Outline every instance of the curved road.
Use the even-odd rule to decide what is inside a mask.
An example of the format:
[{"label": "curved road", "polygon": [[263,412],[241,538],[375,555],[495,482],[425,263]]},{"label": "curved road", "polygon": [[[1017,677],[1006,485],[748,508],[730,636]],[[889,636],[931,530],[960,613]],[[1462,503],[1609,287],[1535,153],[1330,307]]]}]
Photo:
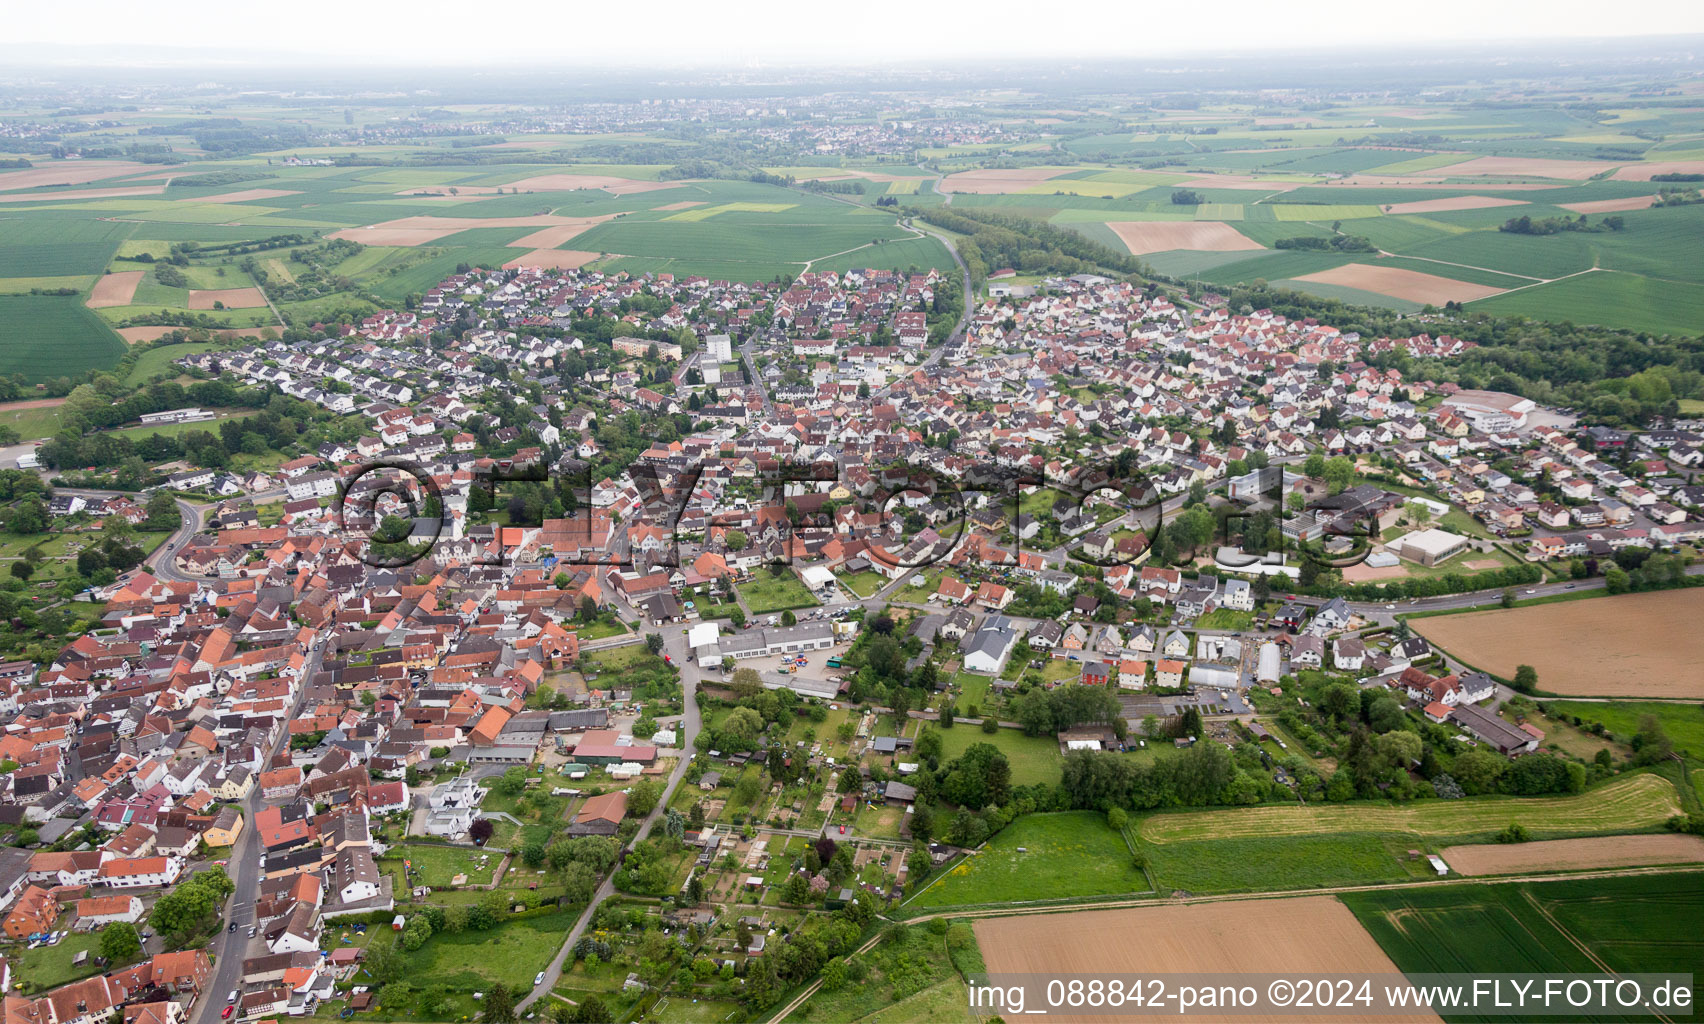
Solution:
[{"label": "curved road", "polygon": [[[683,711],[677,745],[682,753],[656,806],[646,818],[625,848],[629,849],[647,837],[652,827],[663,815],[691,763],[692,742],[703,726],[695,694],[701,676],[688,651],[684,631],[677,624],[660,628],[641,625],[640,634],[661,634],[664,639],[664,650],[680,670],[683,695]],[[587,929],[601,903],[615,894],[612,872],[595,891],[594,896],[566,936],[560,949],[543,972],[543,982],[516,1003],[516,1014],[524,1014],[532,1004],[548,995],[561,976],[573,948]]]}]

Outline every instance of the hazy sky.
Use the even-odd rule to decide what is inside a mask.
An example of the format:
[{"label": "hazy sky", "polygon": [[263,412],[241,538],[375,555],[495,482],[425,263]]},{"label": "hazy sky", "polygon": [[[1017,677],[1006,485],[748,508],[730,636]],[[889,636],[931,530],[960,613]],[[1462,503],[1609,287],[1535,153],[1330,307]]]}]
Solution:
[{"label": "hazy sky", "polygon": [[745,64],[790,65],[813,60],[844,64],[876,60],[961,59],[1019,54],[1041,57],[1188,57],[1189,53],[1280,47],[1297,52],[1368,43],[1394,44],[1461,39],[1486,41],[1704,32],[1704,4],[1696,0],[1622,0],[1609,8],[1596,0],[1437,0],[1299,4],[1282,0],[1218,0],[1210,4],[1080,0],[1060,4],[1041,0],[867,0],[850,3],[635,0],[625,3],[546,0],[376,2],[372,0],[306,0],[260,5],[220,0],[85,0],[70,6],[37,2],[7,4],[7,47],[33,44],[120,46],[138,64],[177,57],[161,47],[270,51],[381,64]]}]

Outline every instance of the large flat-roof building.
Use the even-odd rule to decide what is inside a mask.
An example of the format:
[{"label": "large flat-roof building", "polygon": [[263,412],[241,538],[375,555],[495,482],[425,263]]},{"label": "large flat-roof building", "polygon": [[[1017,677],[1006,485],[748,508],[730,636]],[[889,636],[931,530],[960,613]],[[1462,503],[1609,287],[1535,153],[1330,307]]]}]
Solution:
[{"label": "large flat-roof building", "polygon": [[1400,556],[1424,566],[1434,566],[1463,551],[1469,542],[1467,537],[1435,528],[1407,534],[1396,542]]}]

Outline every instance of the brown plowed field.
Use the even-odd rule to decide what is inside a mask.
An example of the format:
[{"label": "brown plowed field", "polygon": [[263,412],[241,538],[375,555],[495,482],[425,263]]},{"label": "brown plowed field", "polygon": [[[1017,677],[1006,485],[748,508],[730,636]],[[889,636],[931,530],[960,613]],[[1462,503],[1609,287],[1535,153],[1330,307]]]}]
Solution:
[{"label": "brown plowed field", "polygon": [[1441,850],[1440,855],[1453,871],[1469,876],[1525,873],[1529,872],[1678,864],[1704,861],[1704,837],[1672,833],[1626,836],[1612,836],[1519,843],[1454,846]]},{"label": "brown plowed field", "polygon": [[502,264],[504,269],[523,267],[536,267],[562,269],[574,269],[585,265],[599,258],[599,253],[583,251],[540,248],[524,254]]},{"label": "brown plowed field", "polygon": [[201,198],[180,200],[187,203],[210,204],[223,204],[275,198],[301,194],[300,191],[265,188],[250,189]]},{"label": "brown plowed field", "polygon": [[1386,213],[1394,215],[1454,211],[1498,207],[1502,206],[1524,204],[1525,200],[1512,199],[1489,196],[1472,195],[1399,203],[1390,205],[1385,208]]},{"label": "brown plowed field", "polygon": [[192,310],[210,310],[214,308],[214,302],[221,302],[226,309],[260,307],[268,305],[264,295],[257,287],[205,290],[190,289],[188,296],[188,308]]},{"label": "brown plowed field", "polygon": [[1689,174],[1704,173],[1704,160],[1680,160],[1678,161],[1649,161],[1621,167],[1611,176],[1612,180],[1636,181],[1649,181],[1655,174],[1682,173]]},{"label": "brown plowed field", "polygon": [[1607,213],[1637,210],[1649,208],[1657,197],[1653,195],[1647,195],[1567,204],[1560,204],[1562,208],[1585,214]]},{"label": "brown plowed field", "polygon": [[1450,301],[1467,301],[1500,294],[1502,289],[1399,268],[1353,263],[1339,267],[1301,276],[1295,279],[1355,288],[1423,304],[1442,305]]},{"label": "brown plowed field", "polygon": [[[537,231],[511,244],[533,248],[547,248],[559,245],[592,226],[616,215],[610,214],[585,218],[572,218],[547,215],[520,217],[465,218],[424,215],[401,218],[363,227],[342,229],[327,236],[336,239],[346,239],[371,245],[400,246],[424,245],[465,230],[492,227],[517,227],[550,228],[551,232]],[[535,241],[546,236],[552,241]]]},{"label": "brown plowed field", "polygon": [[1564,695],[1632,697],[1704,698],[1704,628],[1704,588],[1690,588],[1415,619],[1411,625],[1435,645],[1471,665],[1509,679],[1521,663],[1535,667],[1541,689]]},{"label": "brown plowed field", "polygon": [[99,308],[129,305],[140,282],[144,275],[144,271],[128,271],[104,275],[98,279],[85,303],[89,308]]},{"label": "brown plowed field", "polygon": [[135,162],[87,160],[58,162],[26,169],[0,173],[0,191],[58,185],[75,185],[152,170],[162,172],[151,177],[170,177],[172,172],[159,166]]},{"label": "brown plowed field", "polygon": [[1450,177],[1478,176],[1533,177],[1567,180],[1584,180],[1618,166],[1612,162],[1555,159],[1487,156],[1448,166],[1445,170]]},{"label": "brown plowed field", "polygon": [[[1163,974],[1282,973],[1292,976],[1397,973],[1397,968],[1346,907],[1330,896],[1305,897],[1084,911],[975,921],[973,927],[989,974],[1100,975],[1104,977]],[[1130,1016],[1106,1014],[1049,1014],[1046,1019],[1090,1024],[1128,1022]],[[1425,1013],[1405,1016],[1379,1016],[1380,1021],[1436,1021],[1438,1017]],[[1283,1015],[1272,1019],[1305,1019],[1304,1015]],[[1223,1020],[1251,1020],[1256,1018],[1225,1016]]]},{"label": "brown plowed field", "polygon": [[14,195],[0,194],[0,202],[7,203],[48,201],[53,200],[76,200],[157,195],[163,192],[166,186],[161,184],[124,187],[32,193],[25,195]]},{"label": "brown plowed field", "polygon": [[940,190],[944,193],[990,194],[1018,193],[1062,174],[1069,173],[1072,168],[1017,168],[1013,169],[990,169],[958,172],[947,176],[941,181]]},{"label": "brown plowed field", "polygon": [[1222,251],[1259,250],[1264,247],[1240,233],[1230,224],[1213,221],[1126,221],[1107,224],[1134,255],[1177,250]]}]

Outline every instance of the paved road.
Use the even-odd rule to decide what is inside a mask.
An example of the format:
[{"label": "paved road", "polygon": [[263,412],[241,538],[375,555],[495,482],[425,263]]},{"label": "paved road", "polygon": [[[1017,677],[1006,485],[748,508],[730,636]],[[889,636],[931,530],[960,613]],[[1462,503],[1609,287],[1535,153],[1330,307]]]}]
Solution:
[{"label": "paved road", "polygon": [[[641,624],[640,633],[660,633],[664,639],[664,652],[671,657],[681,673],[684,712],[681,718],[681,732],[677,744],[682,753],[655,808],[642,822],[628,848],[646,838],[654,824],[662,818],[675,792],[690,766],[693,741],[702,728],[702,721],[696,698],[696,690],[701,678],[695,663],[690,659],[683,630],[679,625],[669,625],[659,628]],[[616,894],[611,874],[599,887],[588,905],[567,934],[561,947],[543,973],[543,982],[516,1003],[517,1014],[524,1014],[533,1003],[547,996],[560,978],[574,946],[585,932],[602,902]]]},{"label": "paved road", "polygon": [[[235,884],[235,891],[226,904],[225,918],[238,924],[237,931],[221,930],[214,939],[210,951],[216,959],[215,976],[189,1017],[190,1024],[215,1024],[225,1004],[225,995],[243,985],[243,964],[249,942],[247,928],[256,923],[253,908],[260,881],[259,859],[261,850],[254,819],[265,802],[258,784],[244,803],[245,826],[226,866]],[[322,647],[311,652],[303,672],[295,701],[287,716],[291,720],[300,712],[310,678],[321,669],[324,651]],[[289,730],[285,727],[265,757],[267,764],[288,741]]]},{"label": "paved road", "polygon": [[205,582],[207,578],[191,576],[180,571],[175,564],[176,557],[202,527],[202,509],[183,499],[175,499],[182,518],[181,526],[144,561],[150,572],[162,579],[180,582],[190,581]]}]

